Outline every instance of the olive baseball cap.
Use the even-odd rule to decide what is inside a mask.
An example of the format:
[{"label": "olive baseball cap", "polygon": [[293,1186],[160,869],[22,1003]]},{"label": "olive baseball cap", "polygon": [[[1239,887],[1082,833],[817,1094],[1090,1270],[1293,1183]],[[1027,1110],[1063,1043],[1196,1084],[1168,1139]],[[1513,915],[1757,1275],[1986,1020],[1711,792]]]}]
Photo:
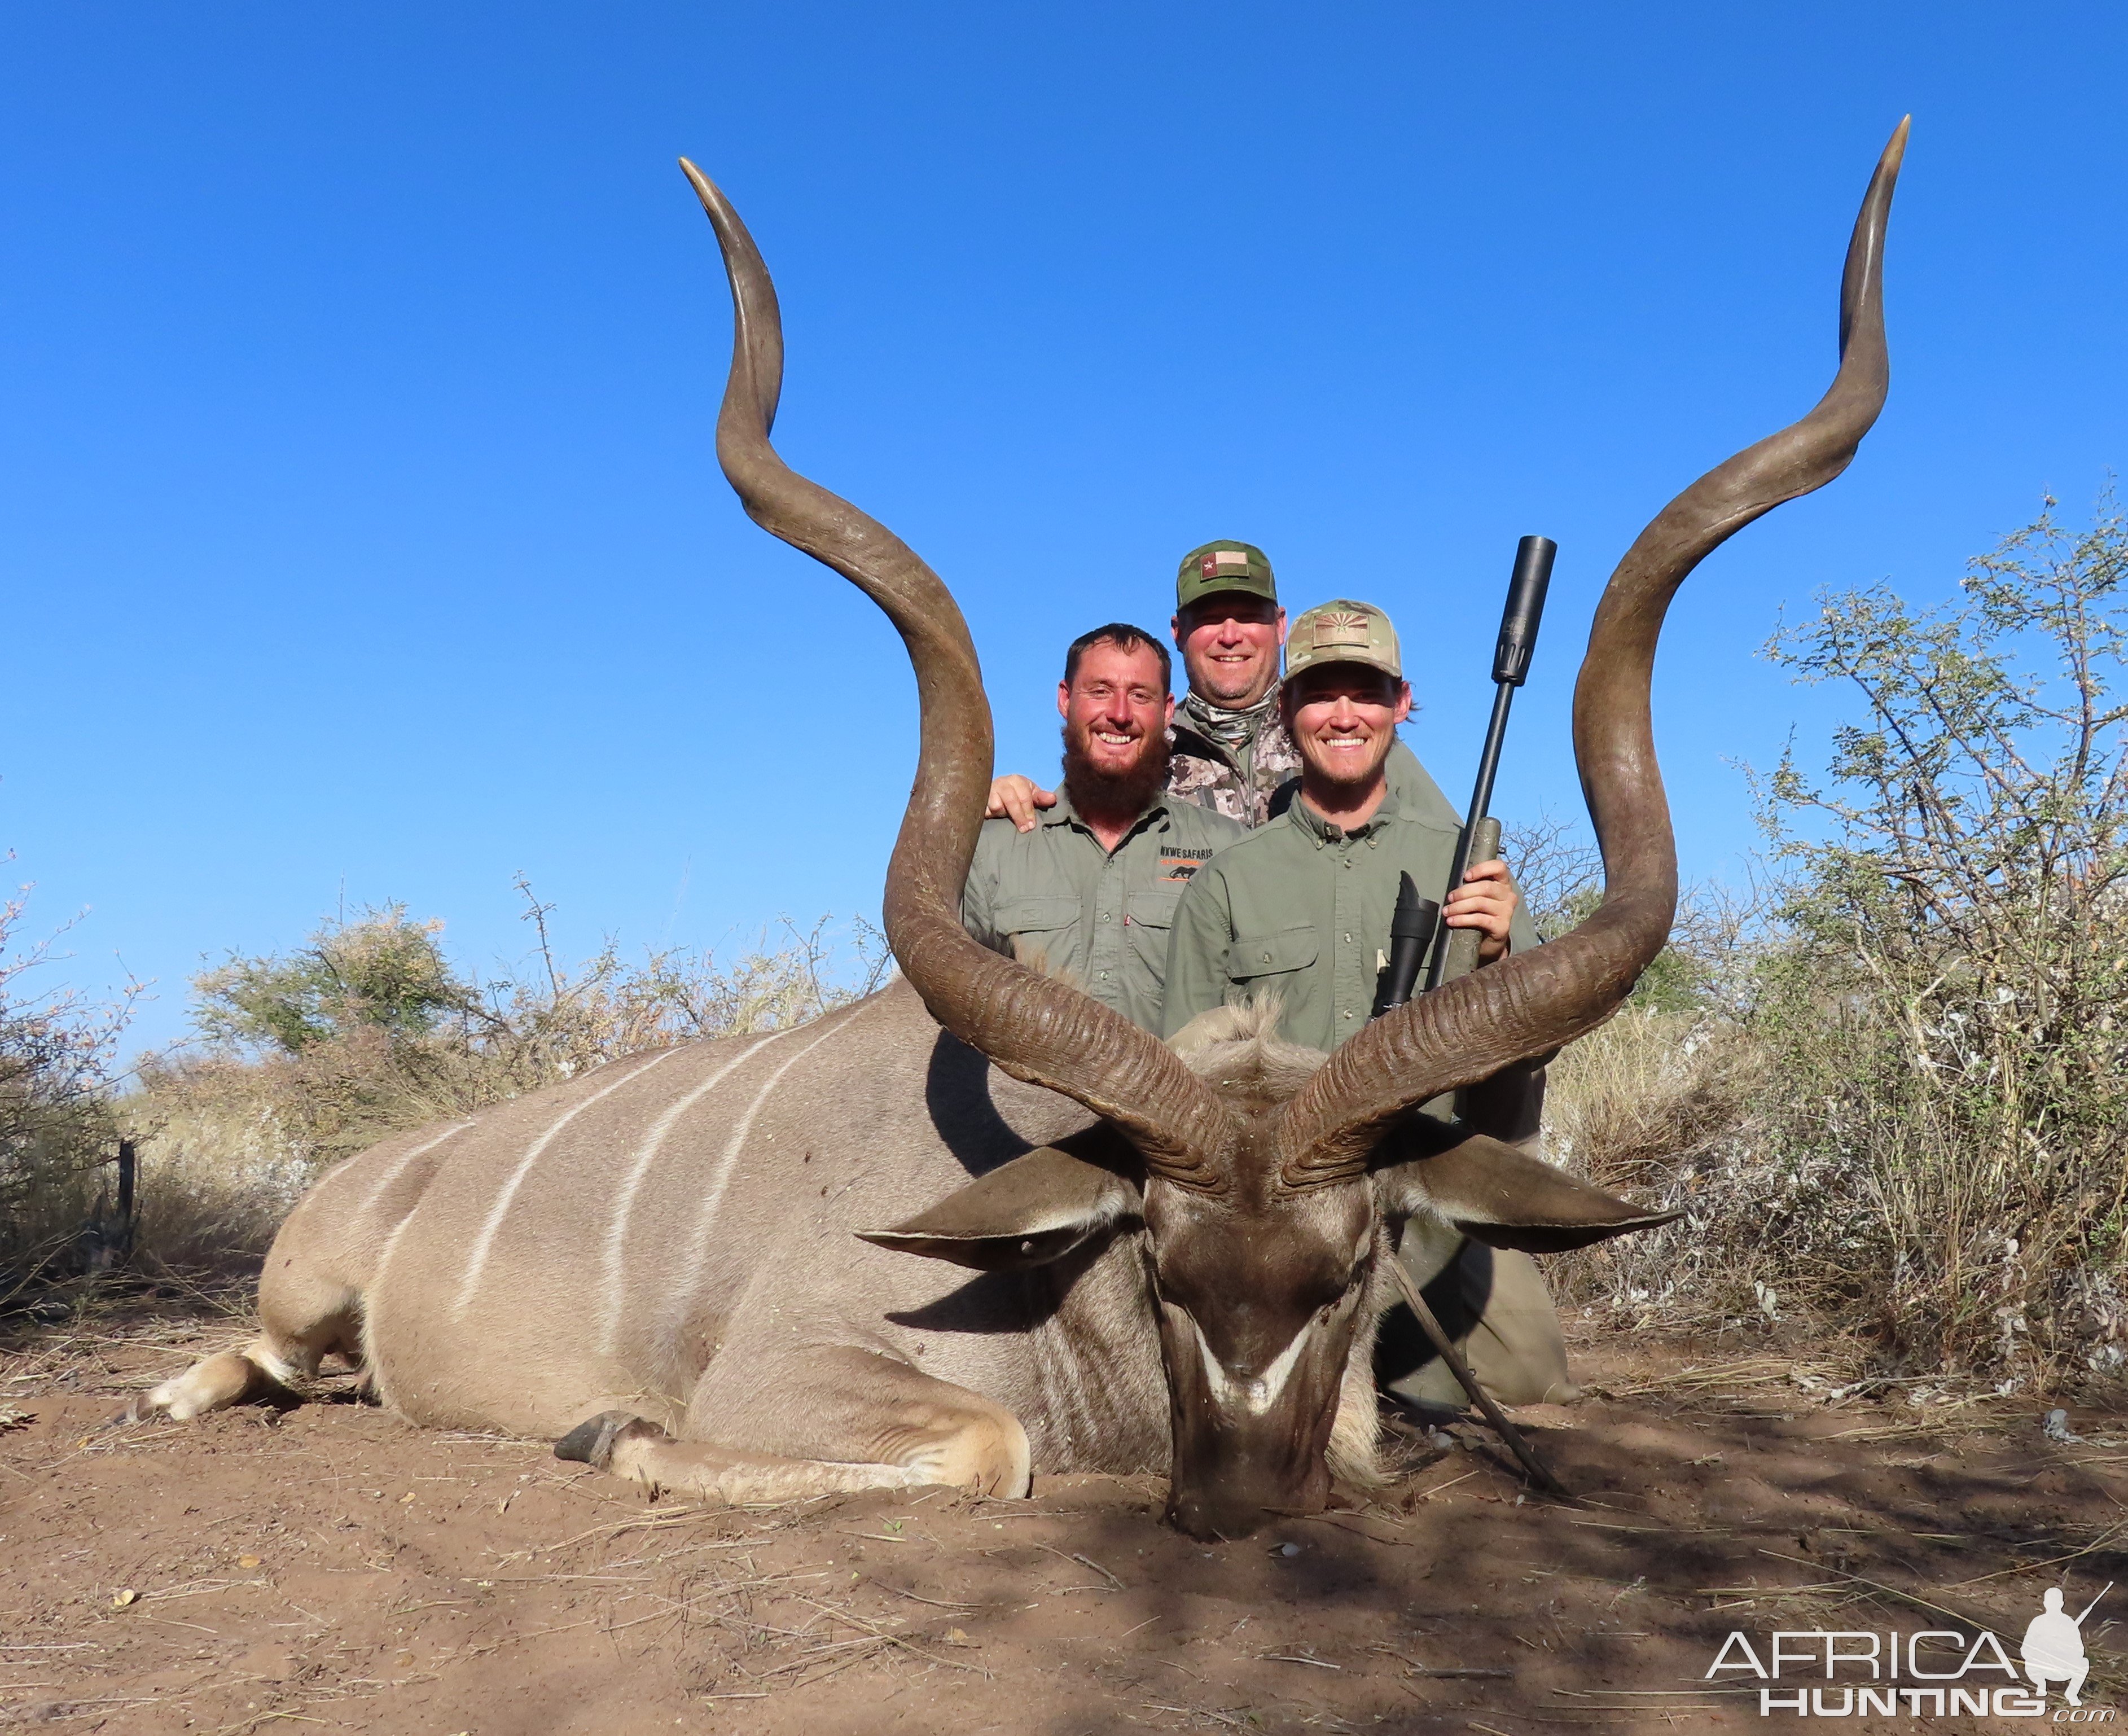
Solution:
[{"label": "olive baseball cap", "polygon": [[1224,592],[1243,592],[1276,602],[1276,593],[1272,567],[1265,554],[1254,545],[1232,540],[1209,543],[1192,550],[1180,564],[1177,582],[1177,611],[1206,597]]},{"label": "olive baseball cap", "polygon": [[1311,668],[1341,663],[1364,664],[1402,680],[1399,636],[1386,614],[1371,604],[1349,599],[1336,599],[1307,611],[1293,624],[1287,640],[1285,679],[1289,681]]}]

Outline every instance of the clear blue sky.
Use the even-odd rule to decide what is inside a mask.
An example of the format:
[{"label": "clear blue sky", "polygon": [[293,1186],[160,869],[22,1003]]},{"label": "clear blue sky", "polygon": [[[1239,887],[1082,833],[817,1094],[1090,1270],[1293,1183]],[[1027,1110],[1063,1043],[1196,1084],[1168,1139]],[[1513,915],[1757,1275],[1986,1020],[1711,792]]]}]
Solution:
[{"label": "clear blue sky", "polygon": [[778,440],[791,461],[900,530],[955,587],[984,654],[1005,766],[1054,767],[1052,689],[1063,641],[1109,616],[1164,622],[1179,554],[1214,535],[1264,545],[1293,603],[1358,593],[1392,610],[1420,676],[1414,745],[1459,797],[1475,752],[1491,637],[1515,538],[1542,531],[1562,548],[1537,673],[1519,706],[1498,811],[1578,810],[1565,710],[1594,597],[1638,526],[1698,471],[1807,408],[1830,377],[1840,257],[1869,169],[1902,112],[1916,121],[1890,241],[1891,405],[1845,478],[1744,533],[1683,594],[1658,671],[1658,729],[1689,876],[1731,874],[1754,838],[1736,758],[1769,762],[1793,724],[1807,751],[1831,713],[1754,655],[1784,603],[1880,577],[1930,597],[2053,488],[2078,512],[2127,454],[2122,319],[2127,14],[2116,6],[811,5],[12,6],[0,16],[0,836],[45,927],[84,910],[64,972],[93,990],[126,967],[159,983],[139,1037],[181,1031],[186,975],[226,951],[286,948],[336,905],[404,900],[480,965],[522,954],[513,872],[556,903],[563,946],[724,942],[777,916],[872,911],[915,749],[913,692],[896,640],[856,592],[743,520],[710,450],[729,319],[712,237],[672,159],[691,155],[739,202],[779,279],[791,353]]}]

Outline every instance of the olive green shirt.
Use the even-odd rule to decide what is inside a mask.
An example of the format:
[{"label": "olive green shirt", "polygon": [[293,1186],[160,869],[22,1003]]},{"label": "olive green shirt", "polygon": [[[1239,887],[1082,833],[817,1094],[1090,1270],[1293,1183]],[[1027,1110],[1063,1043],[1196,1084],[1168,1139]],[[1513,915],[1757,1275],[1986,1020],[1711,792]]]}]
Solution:
[{"label": "olive green shirt", "polygon": [[[1279,1033],[1290,1041],[1328,1053],[1365,1025],[1373,1010],[1401,873],[1409,872],[1423,897],[1442,898],[1458,835],[1456,824],[1404,809],[1393,789],[1370,822],[1349,832],[1325,821],[1299,798],[1280,816],[1225,850],[1193,878],[1175,913],[1161,1032],[1171,1038],[1195,1016],[1261,987],[1277,989],[1284,1004]],[[1513,947],[1526,949],[1538,942],[1526,912],[1518,904],[1510,926]]]},{"label": "olive green shirt", "polygon": [[1038,811],[1035,830],[1021,835],[1009,819],[987,820],[981,829],[962,898],[962,919],[970,933],[987,946],[1067,979],[1143,1029],[1159,1031],[1171,928],[1178,900],[1198,870],[1222,849],[1246,835],[1240,825],[1190,803],[1164,796],[1137,821],[1111,854],[1076,814],[1067,791],[1060,788],[1055,806]]}]

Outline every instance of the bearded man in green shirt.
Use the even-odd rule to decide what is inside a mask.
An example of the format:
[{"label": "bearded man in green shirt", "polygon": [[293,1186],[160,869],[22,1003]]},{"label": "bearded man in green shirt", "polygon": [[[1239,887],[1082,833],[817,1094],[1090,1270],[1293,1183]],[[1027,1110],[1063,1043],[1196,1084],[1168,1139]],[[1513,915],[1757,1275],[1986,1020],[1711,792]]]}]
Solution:
[{"label": "bearded man in green shirt", "polygon": [[1180,896],[1204,863],[1244,834],[1240,825],[1169,794],[1170,659],[1165,648],[1140,628],[1113,622],[1083,635],[1069,647],[1057,701],[1063,721],[1064,773],[1058,797],[1024,833],[1008,818],[985,821],[962,897],[963,925],[982,943],[1071,982],[1145,1030],[1158,1030],[1171,925]]},{"label": "bearded man in green shirt", "polygon": [[[1385,963],[1391,916],[1402,873],[1428,892],[1446,885],[1458,835],[1456,823],[1403,802],[1387,772],[1398,726],[1412,710],[1394,626],[1379,608],[1342,598],[1306,612],[1291,630],[1279,709],[1301,761],[1299,793],[1284,813],[1219,854],[1194,878],[1176,911],[1161,1029],[1171,1039],[1196,1016],[1232,1001],[1275,993],[1284,1039],[1327,1054],[1370,1017]],[[1414,1219],[1399,1254],[1463,1345],[1475,1372],[1503,1401],[1529,1402],[1573,1396],[1555,1311],[1528,1255],[1493,1249]],[[1443,903],[1444,927],[1477,930],[1480,968],[1537,941],[1505,863],[1473,863]],[[1518,1069],[1464,1094],[1465,1119],[1473,1130],[1514,1142],[1536,1137],[1541,1067]],[[1380,1366],[1393,1392],[1421,1402],[1461,1401],[1446,1370],[1395,1345],[1394,1329]],[[1453,1122],[1456,1104],[1444,1096],[1417,1113]]]}]

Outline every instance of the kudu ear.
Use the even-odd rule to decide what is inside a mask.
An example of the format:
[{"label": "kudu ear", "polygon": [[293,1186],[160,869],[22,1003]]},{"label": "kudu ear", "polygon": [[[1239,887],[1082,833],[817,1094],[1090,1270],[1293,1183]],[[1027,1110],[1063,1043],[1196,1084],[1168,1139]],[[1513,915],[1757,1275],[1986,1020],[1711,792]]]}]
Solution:
[{"label": "kudu ear", "polygon": [[856,1231],[860,1239],[880,1247],[926,1256],[988,1272],[1020,1270],[1059,1259],[1110,1226],[1137,1216],[1141,1202],[1138,1189],[1111,1171],[1053,1146],[1028,1153],[962,1188],[921,1215],[890,1229]]},{"label": "kudu ear", "polygon": [[1414,1158],[1375,1172],[1375,1183],[1385,1215],[1398,1219],[1430,1210],[1470,1238],[1495,1247],[1537,1253],[1562,1251],[1676,1220],[1683,1211],[1648,1212],[1499,1140],[1474,1134],[1428,1155]]}]

